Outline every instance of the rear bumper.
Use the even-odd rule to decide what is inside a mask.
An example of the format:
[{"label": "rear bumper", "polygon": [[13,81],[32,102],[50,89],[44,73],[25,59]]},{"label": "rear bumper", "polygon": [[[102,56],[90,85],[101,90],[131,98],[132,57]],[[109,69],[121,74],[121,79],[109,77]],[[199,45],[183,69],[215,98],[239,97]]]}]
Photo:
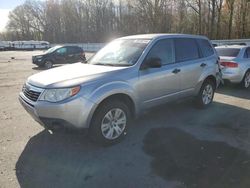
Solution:
[{"label": "rear bumper", "polygon": [[90,123],[91,118],[93,113],[92,110],[95,109],[95,104],[81,97],[77,97],[71,100],[66,100],[65,102],[57,103],[53,103],[42,101],[33,102],[28,99],[24,96],[22,91],[19,96],[19,101],[26,111],[30,114],[32,118],[44,127],[48,128],[57,127],[64,127],[72,129],[77,129],[88,128]]},{"label": "rear bumper", "polygon": [[244,76],[244,74],[241,70],[236,68],[237,69],[230,68],[232,69],[222,69],[222,78],[223,80],[227,80],[233,83],[240,83],[242,80]]}]

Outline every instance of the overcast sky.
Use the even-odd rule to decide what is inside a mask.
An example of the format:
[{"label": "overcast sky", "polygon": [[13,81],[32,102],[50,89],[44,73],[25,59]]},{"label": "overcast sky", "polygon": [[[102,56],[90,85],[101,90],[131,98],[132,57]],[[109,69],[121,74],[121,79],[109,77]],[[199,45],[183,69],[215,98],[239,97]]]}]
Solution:
[{"label": "overcast sky", "polygon": [[9,11],[13,10],[16,6],[23,4],[26,1],[24,0],[0,0],[0,32],[4,30],[4,28],[6,25],[8,21],[8,15]]}]

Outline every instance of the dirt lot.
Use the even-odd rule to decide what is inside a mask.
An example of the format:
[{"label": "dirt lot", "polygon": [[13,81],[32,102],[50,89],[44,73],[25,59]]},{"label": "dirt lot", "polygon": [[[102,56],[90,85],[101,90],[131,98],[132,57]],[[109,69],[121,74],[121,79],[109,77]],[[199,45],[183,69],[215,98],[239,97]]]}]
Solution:
[{"label": "dirt lot", "polygon": [[213,105],[205,110],[199,110],[193,107],[191,99],[184,101],[165,105],[148,112],[140,118],[134,121],[125,140],[116,145],[104,148],[94,145],[82,134],[73,132],[50,134],[40,126],[27,114],[18,102],[18,94],[27,77],[42,70],[35,68],[31,63],[31,55],[40,52],[0,52],[0,174],[0,187],[21,187],[25,188],[44,187],[131,187],[171,187],[224,188],[250,188],[250,90],[244,90],[234,86],[222,87],[217,91]]}]

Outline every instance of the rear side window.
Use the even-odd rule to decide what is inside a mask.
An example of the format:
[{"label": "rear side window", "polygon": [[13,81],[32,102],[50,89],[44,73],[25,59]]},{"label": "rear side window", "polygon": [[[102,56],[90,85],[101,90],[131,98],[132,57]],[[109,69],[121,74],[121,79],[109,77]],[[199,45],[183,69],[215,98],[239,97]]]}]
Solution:
[{"label": "rear side window", "polygon": [[170,64],[170,63],[174,63],[174,49],[173,40],[171,39],[165,39],[157,42],[152,48],[148,54],[146,59],[155,58],[160,58],[163,65]]},{"label": "rear side window", "polygon": [[250,58],[250,48],[247,48],[245,51],[244,58]]},{"label": "rear side window", "polygon": [[213,48],[209,42],[207,41],[209,40],[201,39],[197,39],[198,44],[201,50],[203,57],[208,57],[214,54],[214,52]]},{"label": "rear side window", "polygon": [[234,48],[216,48],[216,50],[219,56],[233,57],[237,57],[240,51],[240,49]]},{"label": "rear side window", "polygon": [[81,48],[77,47],[68,47],[68,53],[70,54],[81,53],[82,49],[81,51]]},{"label": "rear side window", "polygon": [[182,38],[177,38],[179,39],[174,39],[175,43],[175,49],[176,61],[179,62],[191,60],[198,59],[199,57],[199,49],[195,40],[196,39]]}]

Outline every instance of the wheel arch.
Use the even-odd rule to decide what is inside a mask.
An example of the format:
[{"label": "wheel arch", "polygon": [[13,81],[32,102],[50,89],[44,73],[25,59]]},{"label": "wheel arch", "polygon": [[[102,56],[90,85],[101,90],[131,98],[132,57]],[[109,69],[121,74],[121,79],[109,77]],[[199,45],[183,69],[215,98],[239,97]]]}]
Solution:
[{"label": "wheel arch", "polygon": [[206,80],[211,80],[215,85],[216,88],[217,86],[217,80],[215,76],[211,74],[209,75],[207,75],[203,77],[203,80],[202,78],[196,86],[195,90],[195,94],[196,96],[199,92],[203,84]]},{"label": "wheel arch", "polygon": [[211,80],[216,88],[217,84],[217,81],[215,76],[211,75],[207,76],[204,80],[203,83],[207,80]]},{"label": "wheel arch", "polygon": [[129,94],[121,93],[114,93],[116,94],[112,94],[104,98],[100,101],[99,102],[92,111],[92,113],[89,119],[88,126],[89,128],[91,125],[91,123],[96,113],[101,106],[107,102],[113,100],[118,100],[122,102],[127,105],[131,113],[132,118],[134,118],[136,115],[136,106],[134,101],[131,96],[127,95]]}]

